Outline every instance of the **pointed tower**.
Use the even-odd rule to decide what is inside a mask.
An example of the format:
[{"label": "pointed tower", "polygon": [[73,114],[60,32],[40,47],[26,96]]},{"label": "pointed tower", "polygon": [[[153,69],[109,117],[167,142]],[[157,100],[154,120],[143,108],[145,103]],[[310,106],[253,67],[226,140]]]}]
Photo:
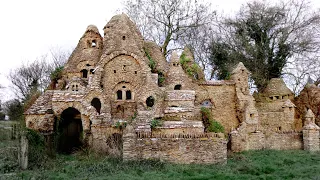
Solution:
[{"label": "pointed tower", "polygon": [[315,117],[311,109],[308,109],[308,110],[305,115],[305,121],[303,129],[303,136],[304,150],[313,151],[319,151],[319,133],[320,129],[315,123]]},{"label": "pointed tower", "polygon": [[66,73],[68,78],[72,78],[74,76],[84,78],[88,78],[90,73],[91,75],[93,72],[95,64],[96,65],[100,58],[103,47],[102,37],[101,36],[96,26],[92,25],[89,25],[80,40],[77,46],[70,57],[64,68],[64,73]]},{"label": "pointed tower", "polygon": [[134,22],[132,22],[126,14],[121,14],[119,15],[113,16],[110,21],[106,24],[103,30],[104,30],[104,43],[103,56],[109,55],[110,54],[116,51],[125,51],[129,54],[133,53],[134,54],[138,56],[143,57],[144,56],[143,45],[144,43],[143,38],[136,26]]},{"label": "pointed tower", "polygon": [[236,89],[237,93],[240,92],[244,94],[244,95],[248,95],[250,94],[249,91],[248,81],[250,73],[241,61],[232,72],[231,75],[231,79],[235,81],[236,85]]}]

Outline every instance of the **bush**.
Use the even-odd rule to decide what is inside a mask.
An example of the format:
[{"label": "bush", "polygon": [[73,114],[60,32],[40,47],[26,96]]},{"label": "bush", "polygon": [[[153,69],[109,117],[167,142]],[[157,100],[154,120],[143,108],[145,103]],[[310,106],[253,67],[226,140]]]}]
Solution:
[{"label": "bush", "polygon": [[211,111],[207,108],[203,107],[201,107],[202,120],[205,127],[205,132],[210,132],[221,133],[219,132],[223,133],[224,131],[224,127],[217,121],[212,119]]},{"label": "bush", "polygon": [[162,121],[158,119],[154,119],[152,120],[151,121],[151,125],[150,123],[151,129],[153,129],[157,127],[162,125]]},{"label": "bush", "polygon": [[224,133],[224,127],[218,122],[214,120],[210,120],[209,122],[210,124],[208,128],[208,131],[211,132],[220,133]]},{"label": "bush", "polygon": [[27,129],[26,136],[28,140],[29,147],[28,152],[29,169],[38,168],[44,166],[48,158],[46,153],[45,144],[45,139],[43,135],[33,130],[29,129]]}]

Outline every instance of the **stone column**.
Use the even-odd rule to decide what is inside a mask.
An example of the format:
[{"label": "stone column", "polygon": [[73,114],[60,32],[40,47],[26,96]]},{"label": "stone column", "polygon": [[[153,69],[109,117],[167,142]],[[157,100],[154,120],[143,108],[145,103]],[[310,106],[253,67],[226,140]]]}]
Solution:
[{"label": "stone column", "polygon": [[137,159],[136,144],[136,140],[137,138],[135,133],[134,132],[134,128],[130,125],[128,125],[124,131],[123,134],[123,159],[124,161],[131,160],[135,160]]},{"label": "stone column", "polygon": [[20,138],[19,151],[18,159],[20,167],[24,170],[27,169],[28,165],[28,140],[25,135],[26,134],[22,133]]},{"label": "stone column", "polygon": [[315,120],[313,112],[309,109],[307,112],[307,114],[305,116],[305,124],[303,128],[303,136],[304,150],[311,151],[319,151],[319,136],[320,128],[315,124]]}]

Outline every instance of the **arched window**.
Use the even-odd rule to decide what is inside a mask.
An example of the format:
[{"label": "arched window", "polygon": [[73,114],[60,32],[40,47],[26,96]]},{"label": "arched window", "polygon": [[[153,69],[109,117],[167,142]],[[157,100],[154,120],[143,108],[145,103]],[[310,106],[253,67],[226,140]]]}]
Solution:
[{"label": "arched window", "polygon": [[177,85],[175,85],[174,90],[181,90],[181,85],[179,84]]},{"label": "arched window", "polygon": [[117,98],[118,100],[122,100],[122,92],[123,91],[119,90],[117,92]]},{"label": "arched window", "polygon": [[153,107],[154,105],[155,100],[153,96],[149,96],[146,100],[146,103],[147,107]]},{"label": "arched window", "polygon": [[91,104],[96,110],[100,115],[101,106],[101,103],[99,99],[97,98],[93,98],[91,102]]},{"label": "arched window", "polygon": [[88,74],[88,71],[85,69],[84,69],[80,71],[82,73],[82,77],[85,78],[87,78]]},{"label": "arched window", "polygon": [[132,91],[128,90],[126,92],[126,100],[131,100],[132,98],[131,92]]}]

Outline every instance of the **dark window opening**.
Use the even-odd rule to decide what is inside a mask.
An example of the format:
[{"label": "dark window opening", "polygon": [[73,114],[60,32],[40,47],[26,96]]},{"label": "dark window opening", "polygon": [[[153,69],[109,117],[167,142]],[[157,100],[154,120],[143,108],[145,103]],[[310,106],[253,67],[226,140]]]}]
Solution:
[{"label": "dark window opening", "polygon": [[86,66],[92,66],[90,64],[86,64]]},{"label": "dark window opening", "polygon": [[254,116],[254,114],[250,114],[250,117],[253,118]]},{"label": "dark window opening", "polygon": [[100,115],[101,106],[101,103],[99,99],[97,98],[93,98],[91,102],[91,104],[96,110]]},{"label": "dark window opening", "polygon": [[122,100],[122,92],[123,91],[119,90],[117,92],[117,98],[118,100]]},{"label": "dark window opening", "polygon": [[277,128],[280,132],[282,128],[281,127],[281,126]]},{"label": "dark window opening", "polygon": [[276,99],[279,99],[279,96],[275,96]]},{"label": "dark window opening", "polygon": [[83,130],[82,126],[81,115],[79,111],[77,109],[69,107],[62,112],[61,117],[61,121],[55,125],[58,128],[59,136],[57,140],[57,147],[58,152],[69,154],[75,151],[76,150],[81,149],[83,138],[81,134],[83,134]]},{"label": "dark window opening", "polygon": [[177,107],[179,106],[173,105],[169,106],[172,107]]},{"label": "dark window opening", "polygon": [[90,69],[90,73],[93,74],[94,74],[94,69]]},{"label": "dark window opening", "polygon": [[116,73],[116,70],[114,70],[114,73]]},{"label": "dark window opening", "polygon": [[100,85],[101,88],[103,88],[103,85]]},{"label": "dark window opening", "polygon": [[124,36],[122,38],[124,41],[126,37]]},{"label": "dark window opening", "polygon": [[154,105],[155,100],[154,97],[150,96],[146,99],[146,103],[147,107],[153,107]]},{"label": "dark window opening", "polygon": [[179,84],[177,85],[175,85],[174,90],[181,90],[181,85]]},{"label": "dark window opening", "polygon": [[135,71],[135,74],[137,74],[137,71]]},{"label": "dark window opening", "polygon": [[126,86],[122,86],[122,88],[126,88]]},{"label": "dark window opening", "polygon": [[88,74],[88,70],[84,69],[80,71],[82,73],[82,77],[85,78],[87,78]]},{"label": "dark window opening", "polygon": [[76,85],[76,89],[74,90],[78,91],[78,85]]},{"label": "dark window opening", "polygon": [[129,90],[127,91],[126,92],[126,100],[128,100],[132,99],[131,95],[132,97],[131,92],[130,90]]}]

